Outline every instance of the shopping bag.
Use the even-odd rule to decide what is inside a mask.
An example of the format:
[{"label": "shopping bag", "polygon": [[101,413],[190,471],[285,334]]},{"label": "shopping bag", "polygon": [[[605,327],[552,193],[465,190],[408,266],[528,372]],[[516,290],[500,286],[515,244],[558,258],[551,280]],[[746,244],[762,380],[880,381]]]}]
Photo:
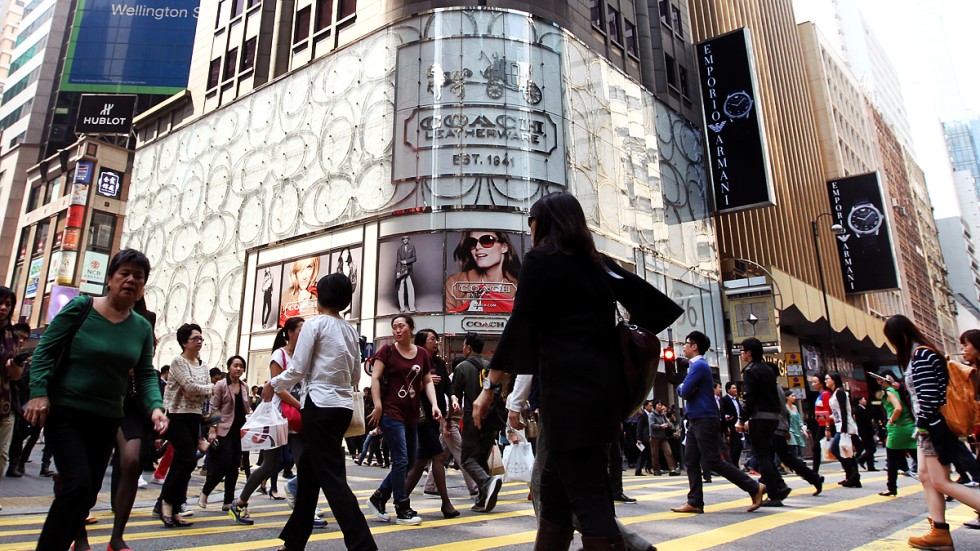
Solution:
[{"label": "shopping bag", "polygon": [[353,391],[353,414],[351,420],[344,437],[349,438],[364,435],[365,431],[364,397],[362,391]]},{"label": "shopping bag", "polygon": [[512,443],[506,447],[503,453],[504,482],[517,481],[530,482],[534,459],[533,449],[522,431],[514,431],[517,436],[517,441]]},{"label": "shopping bag", "polygon": [[488,459],[488,465],[490,469],[490,475],[493,476],[504,475],[505,471],[500,450],[498,445],[495,442],[492,446],[490,455]]},{"label": "shopping bag", "polygon": [[850,434],[840,434],[839,444],[840,454],[842,458],[850,458],[854,457],[854,451],[855,453],[853,442]]},{"label": "shopping bag", "polygon": [[819,441],[820,445],[821,453],[824,460],[828,461],[832,461],[836,460],[830,450],[830,441],[825,437]]},{"label": "shopping bag", "polygon": [[271,402],[263,401],[246,420],[240,431],[242,451],[256,451],[277,448],[287,443],[288,437],[288,422],[281,414],[278,408]]}]

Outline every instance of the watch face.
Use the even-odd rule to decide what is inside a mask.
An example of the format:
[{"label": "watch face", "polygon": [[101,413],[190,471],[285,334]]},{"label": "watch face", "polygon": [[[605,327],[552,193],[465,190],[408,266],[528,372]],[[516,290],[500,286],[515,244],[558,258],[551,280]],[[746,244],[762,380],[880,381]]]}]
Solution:
[{"label": "watch face", "polygon": [[877,209],[869,205],[865,205],[856,208],[852,210],[848,218],[848,223],[855,232],[864,234],[871,233],[878,229],[881,223],[881,215]]},{"label": "watch face", "polygon": [[724,111],[730,118],[747,118],[753,104],[752,98],[744,91],[731,93],[726,99],[723,106]]}]

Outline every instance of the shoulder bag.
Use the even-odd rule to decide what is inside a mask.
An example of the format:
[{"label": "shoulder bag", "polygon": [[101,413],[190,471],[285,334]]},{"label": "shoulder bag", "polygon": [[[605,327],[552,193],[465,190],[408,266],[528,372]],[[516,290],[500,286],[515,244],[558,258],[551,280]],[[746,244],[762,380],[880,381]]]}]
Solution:
[{"label": "shoulder bag", "polygon": [[86,294],[82,307],[67,333],[62,337],[59,350],[52,369],[51,380],[62,373],[67,363],[70,352],[73,339],[90,313],[93,307],[93,299]]},{"label": "shoulder bag", "polygon": [[[281,412],[283,416],[287,421],[289,431],[296,433],[302,433],[303,429],[303,424],[300,410],[282,400],[281,405]],[[283,371],[287,371],[287,361],[285,352],[283,352]]]}]

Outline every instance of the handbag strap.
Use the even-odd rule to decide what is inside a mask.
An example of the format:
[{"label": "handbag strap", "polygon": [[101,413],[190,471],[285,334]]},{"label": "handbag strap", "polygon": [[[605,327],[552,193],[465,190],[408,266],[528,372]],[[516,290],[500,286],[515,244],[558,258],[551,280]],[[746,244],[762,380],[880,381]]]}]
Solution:
[{"label": "handbag strap", "polygon": [[61,347],[53,368],[50,380],[54,380],[63,370],[68,358],[73,340],[75,336],[93,308],[93,300],[89,295],[85,295],[81,309],[69,329],[61,339]]}]

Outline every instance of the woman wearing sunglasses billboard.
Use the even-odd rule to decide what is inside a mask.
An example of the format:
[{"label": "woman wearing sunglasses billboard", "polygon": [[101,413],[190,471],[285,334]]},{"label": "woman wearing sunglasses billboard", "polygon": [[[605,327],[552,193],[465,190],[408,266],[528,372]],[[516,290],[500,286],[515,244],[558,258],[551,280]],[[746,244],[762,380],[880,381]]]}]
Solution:
[{"label": "woman wearing sunglasses billboard", "polygon": [[475,230],[463,233],[460,242],[453,252],[453,258],[459,263],[460,271],[448,277],[446,283],[446,312],[512,312],[517,286],[517,279],[520,269],[519,251],[514,248],[507,233],[494,231]]}]

